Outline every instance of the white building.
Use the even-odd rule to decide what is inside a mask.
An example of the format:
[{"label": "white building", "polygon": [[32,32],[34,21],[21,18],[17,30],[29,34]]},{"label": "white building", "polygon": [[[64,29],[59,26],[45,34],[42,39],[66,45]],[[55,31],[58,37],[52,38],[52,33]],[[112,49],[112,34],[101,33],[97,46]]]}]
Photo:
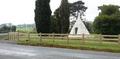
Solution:
[{"label": "white building", "polygon": [[[70,32],[69,38],[70,37],[79,37],[79,34],[90,34],[82,20],[81,21],[80,16],[78,16],[78,17]],[[72,18],[73,21],[75,18]]]}]

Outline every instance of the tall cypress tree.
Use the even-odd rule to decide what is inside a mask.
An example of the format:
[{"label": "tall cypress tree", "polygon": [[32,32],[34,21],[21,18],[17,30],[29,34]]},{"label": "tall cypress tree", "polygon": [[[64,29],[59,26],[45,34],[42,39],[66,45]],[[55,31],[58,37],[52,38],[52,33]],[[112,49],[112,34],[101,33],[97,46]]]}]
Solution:
[{"label": "tall cypress tree", "polygon": [[51,11],[49,3],[50,3],[50,0],[37,0],[36,3],[35,16],[35,20],[37,32],[40,33],[40,32],[43,33],[49,33],[50,31],[50,21]]},{"label": "tall cypress tree", "polygon": [[69,22],[70,24],[69,19],[70,13],[68,0],[62,0],[61,3],[59,10],[59,18],[60,26],[59,24],[60,28],[60,33],[68,33],[69,29]]}]

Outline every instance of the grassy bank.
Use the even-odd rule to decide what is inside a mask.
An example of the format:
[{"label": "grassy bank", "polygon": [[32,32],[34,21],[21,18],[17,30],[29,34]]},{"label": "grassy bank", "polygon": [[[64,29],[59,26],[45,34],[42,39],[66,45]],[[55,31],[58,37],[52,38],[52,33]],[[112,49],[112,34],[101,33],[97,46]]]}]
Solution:
[{"label": "grassy bank", "polygon": [[77,49],[86,50],[91,50],[100,51],[115,52],[120,53],[120,44],[119,44],[115,42],[105,42],[107,41],[102,42],[91,40],[84,40],[86,41],[80,40],[69,40],[69,41],[66,39],[41,39],[43,40],[36,39],[24,40],[26,39],[22,40],[18,40],[17,43],[20,44],[25,45],[40,46],[54,47],[63,48]]}]

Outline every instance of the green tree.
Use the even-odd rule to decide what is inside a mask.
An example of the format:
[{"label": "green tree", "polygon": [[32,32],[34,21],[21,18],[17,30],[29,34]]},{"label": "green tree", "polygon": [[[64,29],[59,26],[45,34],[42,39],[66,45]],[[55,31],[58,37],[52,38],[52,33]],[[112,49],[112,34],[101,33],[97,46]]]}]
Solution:
[{"label": "green tree", "polygon": [[[71,3],[69,4],[70,5],[70,14],[75,17],[78,18],[78,16],[80,16],[82,20],[82,16],[84,16],[84,12],[86,11],[87,7],[84,6],[84,2],[81,1],[77,1],[77,2]],[[80,14],[80,15],[79,15]]]},{"label": "green tree", "polygon": [[120,30],[119,32],[120,28],[120,13],[119,6],[113,5],[102,5],[104,6],[100,6],[99,9],[102,11],[98,14],[100,15],[96,17],[94,23],[93,22],[94,32],[100,34],[114,35],[120,34]]},{"label": "green tree", "polygon": [[12,32],[16,32],[16,26],[13,25],[11,28]]},{"label": "green tree", "polygon": [[93,23],[94,22],[88,21],[84,21],[84,23],[86,27],[90,33],[93,33],[93,25],[92,27]]},{"label": "green tree", "polygon": [[62,0],[61,3],[60,7],[56,10],[55,15],[58,25],[58,30],[59,28],[58,32],[61,33],[68,33],[69,31],[69,22],[70,24],[69,19],[70,13],[68,0]]},{"label": "green tree", "polygon": [[0,33],[5,33],[10,32],[11,29],[10,26],[5,25],[7,24],[3,24],[1,25],[0,26]]},{"label": "green tree", "polygon": [[35,16],[35,20],[37,32],[40,33],[40,32],[43,33],[49,33],[50,31],[50,22],[51,24],[50,20],[51,12],[50,5],[49,4],[50,0],[37,0],[36,3]]},{"label": "green tree", "polygon": [[59,14],[59,8],[55,10],[54,15],[51,16],[51,32],[54,33],[61,33],[60,20],[61,20]]},{"label": "green tree", "polygon": [[98,14],[101,15],[110,15],[108,16],[115,14],[119,12],[119,9],[120,7],[116,5],[102,5],[104,6],[99,6],[98,9],[102,11]]},{"label": "green tree", "polygon": [[51,17],[51,33],[59,33],[59,25],[58,27],[59,23],[58,25],[58,19],[56,19],[54,15],[52,16]]},{"label": "green tree", "polygon": [[[75,17],[76,17],[77,20],[78,14],[78,13],[81,15],[79,15],[82,19],[82,16],[84,16],[84,12],[86,11],[87,7],[84,6],[84,2],[80,1],[79,1],[72,3],[68,3],[68,1],[66,0],[62,0],[61,5],[58,9],[55,10],[54,14],[51,18],[51,28],[52,26],[51,32],[58,33],[65,33],[69,32],[70,29],[68,28],[70,28],[74,25],[75,21],[72,21],[70,24],[69,17],[67,17],[70,16],[71,15]],[[68,26],[71,25],[71,27]],[[66,27],[66,31],[65,29]],[[68,16],[67,15],[66,17],[67,14]]]},{"label": "green tree", "polygon": [[81,1],[77,1],[73,3],[68,4],[70,5],[70,15],[76,18],[76,20],[72,20],[70,24],[71,27],[70,28],[71,30],[74,25],[78,17],[79,15],[80,17],[80,18],[83,22],[84,23],[85,23],[86,26],[86,22],[83,21],[83,18],[81,18],[85,15],[84,12],[86,11],[87,7],[83,5],[85,4],[85,3]]}]

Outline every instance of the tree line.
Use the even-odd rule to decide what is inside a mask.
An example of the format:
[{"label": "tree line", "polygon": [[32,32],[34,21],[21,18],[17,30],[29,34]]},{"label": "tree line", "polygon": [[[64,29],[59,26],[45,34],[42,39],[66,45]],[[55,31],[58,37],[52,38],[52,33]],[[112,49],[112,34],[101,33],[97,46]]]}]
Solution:
[{"label": "tree line", "polygon": [[16,26],[12,25],[2,24],[0,26],[0,33],[4,33],[11,32],[15,32],[16,30]]},{"label": "tree line", "polygon": [[[55,10],[54,15],[51,15],[52,12],[51,11],[49,3],[50,3],[50,0],[37,0],[36,3],[35,16],[35,20],[36,28],[38,33],[69,33],[70,31],[70,25],[72,28],[73,24],[74,26],[75,20],[74,20],[70,23],[69,17],[72,16],[74,16],[76,18],[79,16],[81,16],[79,17],[83,20],[82,16],[86,15],[84,13],[87,9],[88,8],[84,6],[84,2],[80,1],[77,1],[73,3],[69,3],[68,0],[63,0],[61,1],[61,5]],[[87,22],[83,21],[85,25],[91,34],[92,33],[103,34],[112,35],[116,35],[120,33],[120,6],[114,5],[102,5],[104,6],[99,6],[98,8],[100,11],[98,16],[96,16],[95,20],[92,22]],[[79,15],[77,14],[81,14]]]},{"label": "tree line", "polygon": [[120,6],[114,5],[102,5],[104,6],[99,6],[98,8],[101,12],[99,14],[95,19],[93,23],[93,28],[94,26],[93,30],[94,28],[94,33],[100,34],[111,35],[116,35],[120,34]]},{"label": "tree line", "polygon": [[80,1],[75,2],[73,3],[69,3],[68,0],[63,0],[61,1],[61,5],[58,7],[54,13],[54,15],[51,15],[51,10],[49,4],[50,0],[37,0],[36,2],[35,17],[35,21],[38,34],[39,33],[69,33],[70,29],[70,22],[69,18],[71,15],[77,18],[78,17],[78,13],[80,13],[81,16],[83,16],[85,11],[86,11],[87,7],[84,6],[84,2]]}]

